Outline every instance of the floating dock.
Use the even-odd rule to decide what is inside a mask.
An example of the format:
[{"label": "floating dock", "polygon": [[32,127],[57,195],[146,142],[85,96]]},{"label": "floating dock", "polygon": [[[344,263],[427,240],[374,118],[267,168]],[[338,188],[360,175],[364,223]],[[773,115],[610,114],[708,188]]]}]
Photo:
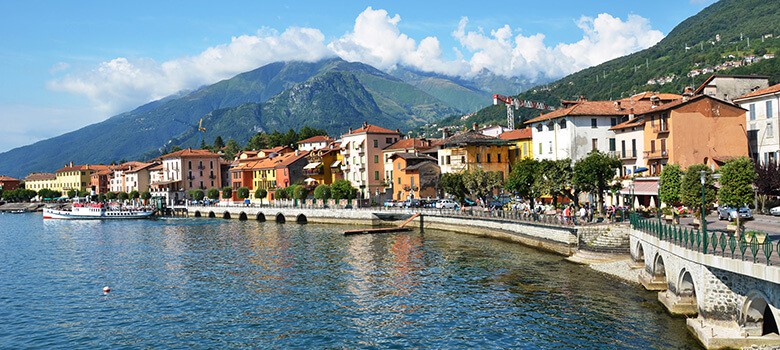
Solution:
[{"label": "floating dock", "polygon": [[345,236],[363,234],[388,233],[400,232],[404,232],[411,231],[411,228],[404,227],[413,220],[418,217],[422,218],[420,213],[415,213],[410,217],[400,224],[399,226],[395,227],[369,228],[343,231]]}]

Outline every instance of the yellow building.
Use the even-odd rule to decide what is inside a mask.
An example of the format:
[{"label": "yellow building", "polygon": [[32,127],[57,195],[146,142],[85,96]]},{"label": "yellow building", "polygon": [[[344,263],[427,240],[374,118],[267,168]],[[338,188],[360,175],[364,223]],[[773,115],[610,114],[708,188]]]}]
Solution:
[{"label": "yellow building", "polygon": [[510,169],[517,160],[527,158],[533,158],[532,128],[525,128],[523,129],[518,129],[507,131],[499,135],[499,139],[511,142],[508,144],[509,152]]},{"label": "yellow building", "polygon": [[268,192],[267,199],[271,201],[274,197],[274,191],[276,188],[276,172],[275,167],[276,165],[273,159],[267,158],[264,159],[252,164],[253,175],[251,196],[254,197],[254,192],[259,189],[264,189]]},{"label": "yellow building", "polygon": [[65,195],[69,190],[84,191],[91,187],[91,176],[94,171],[95,173],[95,167],[91,168],[90,165],[74,165],[71,163],[60,169],[55,172],[56,180],[54,181],[52,190],[60,191]]},{"label": "yellow building", "polygon": [[42,189],[56,190],[54,188],[56,180],[56,175],[52,173],[30,173],[24,180],[25,188],[30,190],[39,191]]},{"label": "yellow building", "polygon": [[501,173],[504,179],[508,178],[510,161],[509,152],[509,142],[498,138],[481,134],[475,128],[446,138],[442,143],[438,152],[439,159],[438,160],[442,174],[480,169],[486,172],[491,171],[496,171]]}]

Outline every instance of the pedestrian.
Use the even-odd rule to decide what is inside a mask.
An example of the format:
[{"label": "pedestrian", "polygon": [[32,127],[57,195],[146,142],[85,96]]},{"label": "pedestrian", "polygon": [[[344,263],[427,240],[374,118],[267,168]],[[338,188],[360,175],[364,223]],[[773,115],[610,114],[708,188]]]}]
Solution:
[{"label": "pedestrian", "polygon": [[587,211],[585,207],[583,206],[581,206],[579,210],[579,216],[582,221],[586,221],[587,217]]}]

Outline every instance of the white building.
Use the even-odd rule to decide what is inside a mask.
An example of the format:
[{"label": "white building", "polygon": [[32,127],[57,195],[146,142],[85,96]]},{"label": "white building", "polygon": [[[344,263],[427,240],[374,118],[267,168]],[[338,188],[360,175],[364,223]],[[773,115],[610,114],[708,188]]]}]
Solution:
[{"label": "white building", "polygon": [[391,130],[370,124],[364,123],[361,128],[354,130],[350,129],[348,133],[342,136],[340,152],[343,158],[341,168],[345,179],[350,181],[359,191],[359,198],[368,199],[372,198],[381,200],[379,196],[386,191],[384,171],[383,149],[397,142],[401,136],[399,130]]},{"label": "white building", "polygon": [[733,101],[740,106],[748,110],[746,114],[746,121],[748,136],[748,147],[751,158],[761,161],[763,163],[773,162],[777,163],[780,158],[780,120],[778,109],[780,108],[780,83],[769,87],[757,90],[737,98]]},{"label": "white building", "polygon": [[586,157],[588,153],[596,150],[606,153],[615,153],[618,149],[616,134],[611,128],[627,120],[635,113],[650,107],[652,103],[648,100],[639,100],[625,99],[617,101],[589,101],[581,100],[564,103],[564,108],[541,115],[526,122],[532,129],[532,136],[534,147],[534,158],[540,160],[559,160],[569,158],[573,162]]},{"label": "white building", "polygon": [[329,144],[334,140],[327,136],[319,136],[315,136],[302,140],[298,142],[298,150],[303,151],[310,151],[327,148]]},{"label": "white building", "polygon": [[609,129],[615,132],[616,146],[616,152],[614,153],[622,163],[622,167],[619,175],[622,177],[628,177],[636,174],[636,170],[642,168],[646,168],[647,166],[644,156],[644,127],[645,121],[643,117],[634,118]]}]

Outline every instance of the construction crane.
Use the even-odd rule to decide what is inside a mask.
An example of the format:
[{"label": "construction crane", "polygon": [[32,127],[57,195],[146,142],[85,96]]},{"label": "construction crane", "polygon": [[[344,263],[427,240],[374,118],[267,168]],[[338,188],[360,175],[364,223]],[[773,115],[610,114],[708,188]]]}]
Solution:
[{"label": "construction crane", "polygon": [[203,119],[202,117],[199,121],[197,130],[201,133],[199,145],[202,145],[203,143],[204,135],[206,131],[206,128],[202,126]]},{"label": "construction crane", "polygon": [[515,121],[514,113],[514,109],[517,109],[521,107],[536,109],[553,111],[555,108],[542,102],[531,101],[518,99],[513,97],[505,96],[498,94],[493,94],[493,104],[498,105],[499,101],[503,102],[507,108],[507,128],[510,130],[514,130],[515,126],[514,119]]}]

